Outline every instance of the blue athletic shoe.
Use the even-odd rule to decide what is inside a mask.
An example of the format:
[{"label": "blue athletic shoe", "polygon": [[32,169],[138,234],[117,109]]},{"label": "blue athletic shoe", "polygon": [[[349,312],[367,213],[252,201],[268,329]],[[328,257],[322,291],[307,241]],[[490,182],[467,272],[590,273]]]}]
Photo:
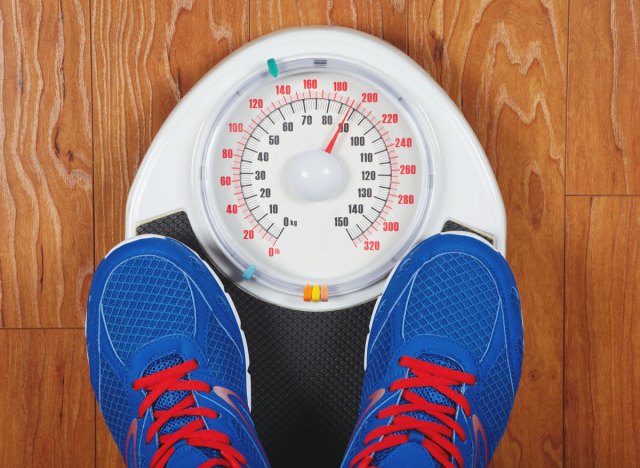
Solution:
[{"label": "blue athletic shoe", "polygon": [[145,236],[121,243],[97,267],[90,292],[87,311],[86,335],[91,380],[101,411],[128,467],[242,467],[264,467],[268,464],[250,416],[250,383],[246,343],[234,307],[214,274],[194,252],[175,240],[153,236]]},{"label": "blue athletic shoe", "polygon": [[456,234],[440,234],[420,243],[401,262],[393,274],[373,314],[366,351],[365,373],[359,418],[343,462],[343,467],[377,467],[382,468],[448,466],[487,466],[505,430],[520,379],[523,353],[523,333],[519,297],[513,276],[505,259],[488,244],[466,235]]}]

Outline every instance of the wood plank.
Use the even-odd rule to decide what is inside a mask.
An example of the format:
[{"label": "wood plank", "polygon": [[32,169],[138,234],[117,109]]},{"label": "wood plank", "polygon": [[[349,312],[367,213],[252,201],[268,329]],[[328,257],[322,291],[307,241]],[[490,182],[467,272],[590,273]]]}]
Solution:
[{"label": "wood plank", "polygon": [[538,466],[561,465],[563,460],[562,401],[563,259],[565,111],[567,12],[565,1],[496,0],[489,2],[444,2],[428,0],[411,2],[409,37],[409,54],[436,78],[462,110],[484,147],[496,175],[506,207],[508,222],[507,256],[514,271],[521,293],[525,327],[525,355],[522,381],[507,431],[494,458],[494,466]]},{"label": "wood plank", "polygon": [[381,0],[339,0],[332,2],[306,2],[302,4],[295,0],[253,0],[251,4],[250,27],[252,39],[265,34],[285,28],[306,25],[334,25],[354,28],[383,38],[397,47],[406,51],[407,45],[407,0],[396,0],[392,2]]},{"label": "wood plank", "polygon": [[[138,166],[152,139],[168,114],[180,99],[212,66],[248,39],[248,1],[211,2],[204,0],[188,2],[139,2],[95,0],[91,6],[92,35],[95,159],[95,191],[96,261],[102,258],[114,244],[122,240],[124,232],[124,217],[127,193]],[[97,416],[98,466],[122,465],[122,461],[101,416]]]},{"label": "wood plank", "polygon": [[77,327],[83,324],[88,286],[93,269],[92,143],[88,4],[86,0],[52,2],[34,1],[0,3],[0,322],[1,327]]},{"label": "wood plank", "polygon": [[565,379],[565,460],[567,466],[637,466],[640,462],[640,433],[637,429],[637,422],[640,418],[640,408],[634,398],[640,382],[640,269],[640,197],[568,197],[567,204],[566,296]]},{"label": "wood plank", "polygon": [[203,0],[188,2],[136,2],[95,0],[92,6],[93,73],[95,160],[95,195],[96,259],[102,258],[114,244],[122,240],[124,232],[124,217],[127,192],[140,162],[157,131],[169,113],[184,94],[217,62],[246,41],[248,36],[248,2],[210,2]]},{"label": "wood plank", "polygon": [[568,106],[567,191],[574,194],[640,194],[640,41],[639,37],[640,19],[640,2],[636,0],[625,1],[617,0],[572,0],[570,4]]},{"label": "wood plank", "polygon": [[0,395],[0,465],[4,467],[48,466],[91,466],[94,462],[94,397],[91,389],[84,343],[84,334],[82,330],[0,330]]}]

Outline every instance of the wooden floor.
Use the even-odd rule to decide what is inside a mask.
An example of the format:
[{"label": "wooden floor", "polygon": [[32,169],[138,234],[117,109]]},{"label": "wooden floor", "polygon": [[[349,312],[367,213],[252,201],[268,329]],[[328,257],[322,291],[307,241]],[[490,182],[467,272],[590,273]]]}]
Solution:
[{"label": "wooden floor", "polygon": [[95,404],[88,377],[83,335],[84,307],[94,265],[122,237],[126,193],[147,147],[168,113],[201,76],[227,54],[253,38],[288,26],[329,23],[352,27],[378,35],[408,53],[438,81],[464,113],[485,148],[502,190],[508,217],[508,256],[520,287],[525,321],[526,348],[522,382],[508,430],[494,459],[494,466],[630,466],[640,463],[640,117],[640,0],[332,0],[221,0],[143,1],[111,0],[1,0],[0,11],[0,341],[0,467],[45,466],[118,466],[121,462]]}]

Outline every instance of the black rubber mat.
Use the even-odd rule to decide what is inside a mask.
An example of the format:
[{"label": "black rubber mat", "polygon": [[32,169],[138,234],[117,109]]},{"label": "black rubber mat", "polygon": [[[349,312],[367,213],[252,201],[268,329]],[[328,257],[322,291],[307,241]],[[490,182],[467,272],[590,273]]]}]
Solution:
[{"label": "black rubber mat", "polygon": [[[291,310],[266,303],[242,291],[219,273],[237,308],[248,343],[252,381],[252,414],[256,427],[273,467],[330,467],[339,465],[356,420],[363,373],[364,349],[373,302],[340,311],[316,313]],[[172,237],[184,243],[207,259],[206,253],[196,238],[185,212],[176,212],[137,227],[137,234],[153,233]]]}]

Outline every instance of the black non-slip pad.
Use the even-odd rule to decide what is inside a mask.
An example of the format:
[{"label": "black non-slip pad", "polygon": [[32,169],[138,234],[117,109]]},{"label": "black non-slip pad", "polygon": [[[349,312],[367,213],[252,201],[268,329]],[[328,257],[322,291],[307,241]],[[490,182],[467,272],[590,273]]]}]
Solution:
[{"label": "black non-slip pad", "polygon": [[[219,274],[239,313],[249,349],[252,384],[252,416],[261,440],[273,467],[334,467],[339,465],[356,420],[363,374],[364,349],[373,302],[340,311],[315,313],[297,311],[272,305],[245,293],[223,275]],[[153,233],[175,238],[199,253],[202,258],[208,259],[195,235],[185,212],[176,212],[137,227],[137,234]]]}]

